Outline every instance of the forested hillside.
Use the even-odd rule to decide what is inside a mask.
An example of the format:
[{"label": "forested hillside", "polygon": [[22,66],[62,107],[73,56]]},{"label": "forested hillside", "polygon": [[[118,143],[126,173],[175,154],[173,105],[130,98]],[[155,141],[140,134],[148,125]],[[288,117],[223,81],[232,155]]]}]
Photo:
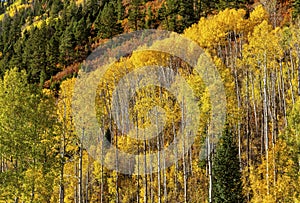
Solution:
[{"label": "forested hillside", "polygon": [[[29,0],[2,0],[0,7],[0,202],[57,202],[61,203],[116,202],[255,202],[259,203],[300,202],[300,4],[300,0],[270,0],[264,1],[244,0]],[[103,45],[116,36],[146,29],[173,31],[191,40],[204,50],[219,72],[227,100],[211,101],[211,86],[197,73],[196,69],[181,58],[167,53],[148,50],[135,51],[114,61],[97,84],[95,103],[99,127],[99,137],[92,150],[101,155],[101,160],[94,157],[83,143],[89,123],[84,123],[80,133],[75,126],[74,91],[79,74],[84,71],[84,63],[97,47]],[[149,140],[138,139],[151,131],[133,131],[136,139],[123,133],[118,127],[118,120],[112,118],[115,92],[119,82],[129,73],[144,67],[156,65],[167,68],[174,73],[175,83],[180,75],[191,88],[197,105],[187,108],[180,98],[190,90],[177,89],[178,95],[156,86],[143,87],[134,94],[128,105],[131,120],[137,129],[144,129],[156,122],[151,132],[157,137]],[[185,130],[184,116],[188,110],[193,111],[198,122],[195,140],[189,149],[176,137]],[[213,135],[220,138],[217,143],[210,135],[213,108],[215,103],[225,103],[226,118],[220,134]],[[158,114],[149,118],[148,114],[155,105],[164,110],[166,117],[162,131],[158,133]],[[108,168],[102,163],[109,163],[117,168],[119,163],[130,163],[130,173],[126,174]],[[180,148],[174,147],[174,157],[168,157],[160,150],[169,146],[173,142],[179,142]],[[152,46],[179,49],[169,37]],[[127,160],[116,153],[115,148],[130,154],[139,154],[142,159]],[[147,160],[147,154],[158,153],[158,160]],[[158,170],[146,173],[146,163]],[[122,97],[116,107],[122,109],[124,105]],[[165,167],[171,158],[177,160],[169,167]],[[187,58],[191,48],[182,51]],[[110,141],[105,145],[103,137]]]}]

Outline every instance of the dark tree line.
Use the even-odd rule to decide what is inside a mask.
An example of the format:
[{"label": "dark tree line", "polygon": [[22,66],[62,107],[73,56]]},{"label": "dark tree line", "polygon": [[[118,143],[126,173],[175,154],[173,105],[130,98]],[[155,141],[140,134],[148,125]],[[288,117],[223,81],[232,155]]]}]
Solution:
[{"label": "dark tree line", "polygon": [[[182,32],[186,28],[198,21],[200,17],[206,16],[217,9],[223,9],[227,7],[232,7],[236,8],[243,7],[246,2],[245,0],[225,1],[165,0],[161,7],[157,8],[152,3],[156,1],[142,0],[131,0],[127,6],[120,0],[103,0],[99,1],[93,0],[86,0],[81,4],[76,4],[75,1],[47,0],[39,1],[35,0],[30,3],[24,0],[20,3],[29,6],[22,8],[18,8],[14,1],[0,2],[0,14],[3,13],[3,18],[0,24],[0,49],[1,53],[0,58],[0,75],[2,76],[6,70],[16,67],[27,70],[30,83],[35,83],[44,82],[71,64],[82,61],[92,50],[91,45],[96,42],[99,38],[110,38],[120,33],[142,29],[155,28],[166,29],[171,31]],[[14,15],[12,16],[5,10],[14,10]]]}]

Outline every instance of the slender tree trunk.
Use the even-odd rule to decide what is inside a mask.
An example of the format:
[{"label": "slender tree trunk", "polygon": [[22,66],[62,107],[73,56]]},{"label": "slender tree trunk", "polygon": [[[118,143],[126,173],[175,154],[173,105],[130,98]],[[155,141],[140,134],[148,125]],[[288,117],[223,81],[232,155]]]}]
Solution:
[{"label": "slender tree trunk", "polygon": [[[287,67],[288,79],[289,84],[291,92],[292,102],[293,106],[295,103],[295,99],[293,87],[292,82],[292,80],[289,67]],[[281,61],[280,63],[282,63]]]},{"label": "slender tree trunk", "polygon": [[175,150],[174,148],[175,152],[175,164],[174,181],[175,189],[174,187],[175,192],[175,196],[174,199],[177,199],[178,191],[178,176],[177,178],[178,170],[178,154],[177,143],[177,139],[175,127],[174,121],[172,122],[173,130],[174,142]]},{"label": "slender tree trunk", "polygon": [[255,137],[258,136],[259,136],[258,118],[257,114],[256,101],[254,90],[254,81],[252,73],[250,71],[251,85],[251,93],[252,97],[253,109],[255,124]]},{"label": "slender tree trunk", "polygon": [[61,139],[60,154],[61,162],[60,169],[60,173],[59,190],[59,203],[64,203],[64,171],[65,159],[64,161],[65,155],[65,140],[66,126],[65,121],[66,123],[66,105],[64,101],[64,122],[63,131]]},{"label": "slender tree trunk", "polygon": [[212,179],[213,181],[212,170],[212,159],[211,154],[212,156],[211,149],[210,136],[207,136],[207,151],[208,161],[208,165],[209,181],[209,203],[213,203],[213,196],[212,192],[213,184]]},{"label": "slender tree trunk", "polygon": [[285,91],[285,87],[284,80],[283,71],[282,62],[280,62],[280,73],[281,79],[282,89],[281,87],[282,91],[282,96],[283,106],[285,126],[287,126],[287,119],[286,104]]},{"label": "slender tree trunk", "polygon": [[268,196],[270,192],[269,189],[269,155],[268,148],[269,150],[268,141],[269,143],[268,136],[268,103],[267,84],[267,75],[266,52],[264,56],[265,58],[265,60],[263,70],[263,105],[264,129],[265,145],[266,163],[266,180],[267,190],[267,194]]},{"label": "slender tree trunk", "polygon": [[80,143],[79,152],[79,156],[78,173],[78,203],[81,203],[85,202],[83,200],[83,179],[82,175],[83,165],[82,166],[83,162],[83,141],[84,135],[85,131],[84,133],[84,128],[82,128],[82,133]]},{"label": "slender tree trunk", "polygon": [[193,176],[193,166],[192,157],[193,159],[192,154],[192,150],[193,152],[192,148],[192,146],[189,150],[189,175],[192,176]]},{"label": "slender tree trunk", "polygon": [[86,182],[85,187],[85,203],[88,203],[89,201],[89,189],[90,173],[90,162],[89,158],[90,159],[88,155],[88,165],[86,177],[86,181],[84,182]]},{"label": "slender tree trunk", "polygon": [[144,138],[144,171],[143,182],[145,191],[144,194],[144,203],[147,203],[148,201],[148,189],[147,176],[148,178],[147,173],[147,152],[146,154],[147,150],[147,144],[146,140],[145,131],[143,132]]},{"label": "slender tree trunk", "polygon": [[[271,75],[271,86],[272,98],[271,96],[272,102],[272,106],[271,104],[272,110],[272,146],[273,164],[273,185],[275,189],[276,187],[276,163],[275,146],[277,134],[277,113],[276,94],[276,71],[274,74],[274,71]],[[276,190],[274,190],[275,194],[274,194],[276,202],[277,202],[276,194]]]},{"label": "slender tree trunk", "polygon": [[[78,185],[77,183],[74,189],[74,197],[75,203],[79,203],[78,192]],[[78,169],[76,161],[74,165],[74,170],[77,177],[78,177]]]},{"label": "slender tree trunk", "polygon": [[[59,189],[59,203],[64,203],[64,176],[63,178],[64,174],[64,163],[61,163],[60,170],[60,174]],[[62,159],[61,162],[63,162],[63,158],[60,159]]]},{"label": "slender tree trunk", "polygon": [[298,70],[298,94],[300,97],[300,48],[298,44],[296,48],[297,49],[298,61],[297,72]]},{"label": "slender tree trunk", "polygon": [[[116,203],[119,203],[119,183],[118,164],[118,130],[116,126],[115,132],[113,134],[115,137],[115,147],[116,145],[115,152],[115,157],[116,175],[115,189],[116,191]],[[118,91],[116,96],[117,98],[116,113],[117,111],[116,118],[115,118],[117,122],[120,122],[119,114],[120,110],[119,108],[121,105],[121,99],[118,93]],[[117,84],[116,77],[114,74],[114,83]],[[111,110],[110,112],[110,119],[112,119]],[[138,137],[138,133],[137,131],[137,135]],[[112,128],[112,125],[111,126]],[[138,129],[138,126],[137,127]]]},{"label": "slender tree trunk", "polygon": [[[152,163],[153,161],[150,155],[150,164],[149,162],[150,166],[150,202],[153,203],[154,201],[153,186],[152,187],[153,179],[153,174]],[[151,146],[150,142],[148,142],[149,154],[151,154]]]},{"label": "slender tree trunk", "polygon": [[251,145],[251,138],[250,121],[250,111],[249,86],[249,73],[247,69],[246,74],[246,102],[245,100],[247,110],[246,121],[246,126],[247,144],[247,183],[246,181],[247,187],[247,202],[250,202],[250,174],[251,156],[251,151],[250,153]]},{"label": "slender tree trunk", "polygon": [[[140,177],[139,178],[140,174],[139,169],[140,169],[140,165],[139,156],[137,156],[137,203],[141,202],[140,201],[140,187],[139,183],[140,185],[139,181]],[[139,137],[139,133],[138,128],[139,128],[138,119],[138,115],[136,112],[136,123],[137,121],[136,128],[136,139],[139,140],[138,137]],[[137,152],[139,155],[139,141],[138,144],[138,152]]]},{"label": "slender tree trunk", "polygon": [[161,160],[160,155],[161,148],[160,143],[161,145],[160,140],[158,125],[158,115],[156,115],[156,119],[157,133],[157,146],[158,154],[157,163],[158,167],[157,180],[158,184],[157,182],[158,188],[158,203],[161,203],[161,176],[160,178],[161,174],[161,171],[160,158]]},{"label": "slender tree trunk", "polygon": [[185,125],[188,125],[184,122],[185,116],[184,98],[182,98],[181,109],[181,116],[182,114],[181,123],[182,123],[181,126],[182,139],[183,143],[182,148],[182,153],[183,159],[182,157],[183,169],[183,173],[184,189],[184,203],[187,203],[187,175],[185,154],[185,144],[186,140],[184,138],[184,133],[188,133],[186,132],[184,132]]},{"label": "slender tree trunk", "polygon": [[[241,92],[238,79],[239,77],[237,68],[236,64],[238,51],[238,44],[237,40],[236,31],[233,32],[234,42],[234,47],[235,53],[233,54],[231,39],[232,37],[230,33],[230,38],[227,40],[229,41],[230,53],[231,58],[233,58],[231,61],[231,69],[233,70],[235,79],[236,95],[238,106],[238,113],[241,114],[241,96],[240,92]],[[241,118],[242,117],[238,116],[237,126],[238,140],[238,150],[239,162],[240,169],[242,172],[242,168],[241,149]]]},{"label": "slender tree trunk", "polygon": [[[238,152],[239,160],[240,170],[242,170],[241,162],[242,164],[241,155],[241,126],[240,117],[239,115],[237,123],[238,139]],[[240,89],[238,83],[238,76],[236,68],[235,67],[234,71],[236,87],[236,94],[238,105],[238,111],[240,115],[241,108],[240,93]]]},{"label": "slender tree trunk", "polygon": [[[164,202],[167,202],[167,179],[166,175],[167,177],[166,172],[166,159],[164,151],[163,154],[163,177],[164,193]],[[164,148],[164,136],[162,139],[162,145]]]},{"label": "slender tree trunk", "polygon": [[[100,185],[101,190],[100,203],[103,203],[103,197],[104,193],[103,188],[104,190],[104,170],[103,172],[104,168],[103,166],[104,164],[104,147],[103,143],[105,134],[105,130],[103,130],[102,146],[101,149],[101,187]],[[104,125],[104,119],[103,121],[103,127]]]},{"label": "slender tree trunk", "polygon": [[115,133],[113,134],[115,134],[116,150],[115,152],[116,156],[116,160],[115,162],[117,171],[116,172],[116,181],[115,185],[116,191],[116,203],[119,203],[120,199],[119,201],[119,181],[118,166],[118,147],[117,149],[118,143],[118,130],[116,129]]}]

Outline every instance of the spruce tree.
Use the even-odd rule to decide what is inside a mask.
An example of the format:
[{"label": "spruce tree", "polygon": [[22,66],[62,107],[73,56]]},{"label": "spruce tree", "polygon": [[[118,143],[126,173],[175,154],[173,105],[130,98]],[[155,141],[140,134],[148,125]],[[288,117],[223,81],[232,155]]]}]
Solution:
[{"label": "spruce tree", "polygon": [[57,66],[57,65],[59,62],[59,38],[57,35],[53,35],[50,40],[47,41],[46,49],[47,63],[47,70],[48,68],[47,74],[49,74],[48,77],[51,76],[55,75],[60,70]]},{"label": "spruce tree", "polygon": [[74,25],[73,29],[74,35],[76,42],[77,45],[81,45],[85,43],[86,42],[88,38],[88,33],[89,35],[88,31],[84,17],[82,17],[79,21],[75,22]]},{"label": "spruce tree", "polygon": [[85,15],[89,16],[90,21],[94,22],[96,18],[99,13],[103,8],[106,2],[107,4],[108,0],[103,0],[99,1],[95,0],[86,0],[86,4],[85,4],[83,9],[83,13],[85,13]]},{"label": "spruce tree", "polygon": [[117,0],[116,4],[117,6],[116,5],[117,10],[116,8],[118,15],[118,20],[123,20],[124,16],[124,11],[125,9],[123,5],[122,0]]},{"label": "spruce tree", "polygon": [[227,126],[223,133],[222,137],[220,140],[213,162],[212,173],[213,171],[213,203],[224,203],[229,202],[227,203],[237,202],[235,203],[243,202],[242,185],[240,167],[238,156],[238,148],[236,143],[233,138],[233,134],[230,128]]},{"label": "spruce tree", "polygon": [[178,29],[179,32],[183,32],[185,28],[189,27],[193,24],[197,22],[196,21],[194,9],[194,1],[192,0],[180,0],[179,5],[179,15],[181,16],[180,25]]},{"label": "spruce tree", "polygon": [[115,7],[113,3],[107,3],[104,7],[102,11],[97,18],[95,23],[98,30],[98,35],[102,37],[103,38],[110,38],[117,34],[121,33],[122,29],[120,24],[118,21],[118,15],[116,11]]},{"label": "spruce tree", "polygon": [[170,31],[177,31],[178,26],[177,24],[177,20],[179,9],[179,5],[177,1],[178,0],[167,0],[163,6],[159,9],[158,17],[161,22],[162,26],[163,24],[164,29],[166,29]]},{"label": "spruce tree", "polygon": [[74,58],[75,38],[73,31],[73,23],[66,28],[66,29],[60,39],[59,51],[60,53],[60,63],[66,66],[71,64],[74,62]]},{"label": "spruce tree", "polygon": [[142,10],[145,10],[140,8],[143,6],[143,1],[141,0],[132,0],[129,7],[129,14],[128,19],[129,27],[135,31],[140,29],[144,27],[145,21],[144,17],[145,12]]},{"label": "spruce tree", "polygon": [[14,44],[14,52],[11,59],[10,59],[9,63],[9,67],[12,68],[16,67],[21,68],[23,68],[22,56],[23,52],[23,46],[24,40],[25,39],[21,38]]},{"label": "spruce tree", "polygon": [[51,6],[50,15],[51,16],[56,17],[61,9],[63,8],[63,3],[59,0],[54,0]]}]

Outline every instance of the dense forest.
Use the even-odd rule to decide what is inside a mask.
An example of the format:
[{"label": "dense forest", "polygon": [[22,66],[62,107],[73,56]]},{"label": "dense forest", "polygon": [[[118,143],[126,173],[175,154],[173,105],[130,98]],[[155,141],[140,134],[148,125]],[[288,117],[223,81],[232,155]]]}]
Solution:
[{"label": "dense forest", "polygon": [[[300,202],[300,4],[298,0],[97,0],[1,0],[0,8],[0,202],[22,203],[27,202],[73,202],[77,203],[100,202],[250,202]],[[74,89],[87,58],[100,46],[117,36],[147,29],[171,31],[192,41],[202,48],[220,74],[227,100],[212,101],[210,90],[214,85],[206,84],[194,67],[179,57],[167,53],[148,50],[132,52],[112,63],[97,84],[95,103],[99,126],[98,143],[94,143],[93,150],[101,155],[101,161],[91,154],[84,143],[86,126],[82,125],[82,131],[77,130],[74,106]],[[148,140],[137,138],[145,135],[145,131],[132,132],[136,139],[121,132],[116,118],[112,118],[114,90],[125,75],[142,67],[154,65],[168,68],[175,74],[174,81],[180,75],[192,89],[197,102],[192,110],[198,122],[195,139],[191,147],[187,149],[185,140],[172,150],[175,158],[167,156],[160,150],[179,140],[185,126],[184,119],[186,108],[183,101],[177,99],[188,92],[185,88],[176,95],[164,88],[151,86],[140,88],[130,100],[127,110],[136,129],[145,129],[153,124],[156,137]],[[211,136],[212,111],[216,103],[225,103],[226,117],[220,133]],[[148,114],[154,106],[159,106],[167,116],[162,130],[158,132],[158,115],[149,118]],[[126,174],[106,167],[106,162],[111,164],[130,163],[130,173]],[[171,39],[166,38],[154,46],[177,49]],[[115,152],[115,148],[130,154],[138,154],[140,158],[128,160]],[[158,159],[154,160],[145,158],[152,153],[158,154]],[[146,172],[146,164],[153,166],[156,170]],[[165,167],[171,158],[176,160],[171,166]],[[114,106],[122,109],[125,104],[119,103]],[[110,142],[104,143],[103,138]]]}]

